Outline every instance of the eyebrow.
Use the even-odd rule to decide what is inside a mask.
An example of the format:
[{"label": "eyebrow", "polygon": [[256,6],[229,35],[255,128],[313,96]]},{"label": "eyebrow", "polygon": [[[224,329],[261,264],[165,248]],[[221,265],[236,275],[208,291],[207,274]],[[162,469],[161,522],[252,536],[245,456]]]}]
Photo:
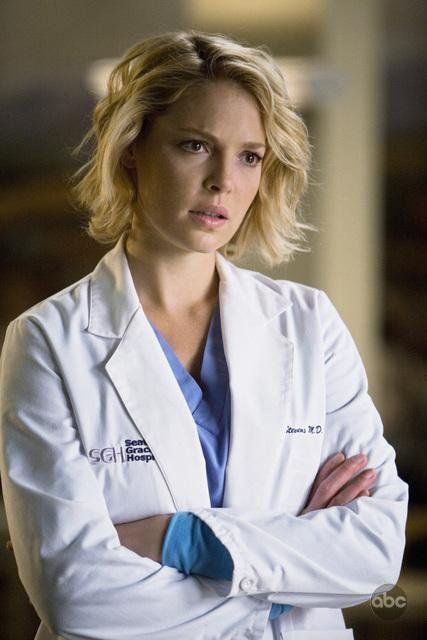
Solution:
[{"label": "eyebrow", "polygon": [[[219,142],[218,138],[211,134],[206,131],[200,129],[188,127],[183,127],[176,130],[183,133],[189,133],[195,135],[201,136],[205,138],[210,139],[217,143]],[[264,143],[252,141],[242,143],[242,146],[247,147],[256,148],[260,149],[261,148],[266,148],[266,145]]]}]

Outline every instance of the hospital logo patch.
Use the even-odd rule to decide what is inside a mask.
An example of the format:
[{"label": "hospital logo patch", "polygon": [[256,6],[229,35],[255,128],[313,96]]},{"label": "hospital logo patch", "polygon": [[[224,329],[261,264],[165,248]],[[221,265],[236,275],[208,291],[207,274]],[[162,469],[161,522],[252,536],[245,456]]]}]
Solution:
[{"label": "hospital logo patch", "polygon": [[94,448],[90,450],[88,454],[91,464],[100,464],[104,463],[109,464],[141,462],[147,463],[156,459],[155,458],[145,439],[134,440],[130,439],[125,439],[122,445],[100,448]]}]

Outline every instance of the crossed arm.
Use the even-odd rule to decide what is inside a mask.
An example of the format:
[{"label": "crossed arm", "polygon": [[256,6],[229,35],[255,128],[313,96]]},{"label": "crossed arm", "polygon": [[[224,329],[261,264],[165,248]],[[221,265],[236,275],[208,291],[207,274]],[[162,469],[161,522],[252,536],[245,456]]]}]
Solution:
[{"label": "crossed arm", "polygon": [[[369,495],[369,489],[375,481],[376,473],[374,469],[366,469],[362,471],[367,463],[367,456],[360,454],[346,459],[343,453],[339,452],[328,459],[320,469],[314,481],[310,495],[305,506],[300,515],[316,510],[336,506],[344,506],[356,498]],[[162,557],[163,541],[171,519],[172,514],[164,514],[146,518],[127,523],[117,524],[116,528],[121,544],[139,555],[161,563]]]}]

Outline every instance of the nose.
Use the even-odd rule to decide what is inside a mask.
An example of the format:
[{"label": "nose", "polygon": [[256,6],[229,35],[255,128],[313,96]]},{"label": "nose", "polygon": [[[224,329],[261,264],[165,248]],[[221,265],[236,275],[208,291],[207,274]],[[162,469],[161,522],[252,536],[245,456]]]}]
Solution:
[{"label": "nose", "polygon": [[204,187],[210,191],[221,193],[227,193],[231,191],[232,187],[232,174],[230,162],[225,159],[218,159],[213,161],[208,174],[204,181]]}]

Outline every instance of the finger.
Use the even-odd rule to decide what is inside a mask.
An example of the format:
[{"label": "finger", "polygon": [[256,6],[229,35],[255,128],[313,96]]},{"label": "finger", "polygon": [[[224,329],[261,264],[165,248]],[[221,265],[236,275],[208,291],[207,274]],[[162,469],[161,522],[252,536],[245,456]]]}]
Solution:
[{"label": "finger", "polygon": [[313,495],[322,481],[340,465],[345,461],[345,456],[342,452],[338,452],[329,458],[322,466],[317,474],[312,487],[311,494]]},{"label": "finger", "polygon": [[363,453],[349,458],[343,462],[322,481],[314,492],[309,505],[311,509],[325,508],[335,496],[352,478],[359,471],[367,464],[367,458]]},{"label": "finger", "polygon": [[376,476],[376,471],[369,469],[360,474],[355,478],[354,478],[330,500],[327,506],[343,506],[355,499],[369,494],[368,488],[375,482]]},{"label": "finger", "polygon": [[356,498],[363,497],[370,497],[371,494],[369,490],[363,490],[365,491],[361,491],[357,497],[356,495]]},{"label": "finger", "polygon": [[337,452],[328,458],[323,464],[319,470],[315,478],[308,496],[305,507],[301,512],[301,515],[312,510],[319,508],[317,504],[313,506],[312,502],[320,483],[345,460],[345,456],[343,452]]},{"label": "finger", "polygon": [[328,477],[323,480],[319,487],[319,493],[324,493],[326,497],[333,498],[335,494],[339,491],[357,474],[367,465],[367,456],[363,454],[358,454],[347,459],[340,465],[330,473]]}]

